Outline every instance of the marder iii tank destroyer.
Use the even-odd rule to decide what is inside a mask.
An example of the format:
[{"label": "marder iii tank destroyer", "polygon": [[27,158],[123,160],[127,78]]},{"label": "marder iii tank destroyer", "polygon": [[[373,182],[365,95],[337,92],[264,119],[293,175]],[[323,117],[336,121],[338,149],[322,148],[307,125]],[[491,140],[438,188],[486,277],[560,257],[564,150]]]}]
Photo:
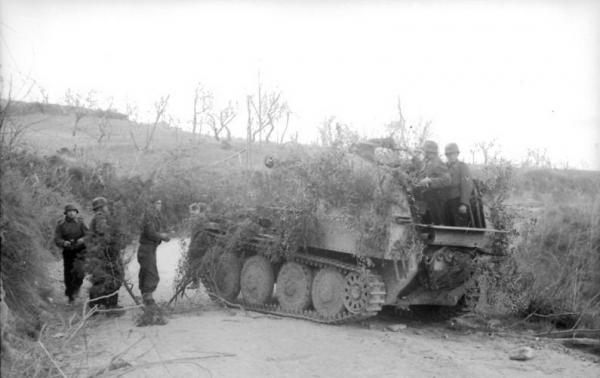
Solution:
[{"label": "marder iii tank destroyer", "polygon": [[[414,305],[456,306],[463,303],[467,306],[477,292],[475,272],[478,265],[493,257],[490,247],[490,236],[497,232],[484,227],[468,228],[421,224],[409,186],[400,185],[394,193],[394,200],[378,211],[380,215],[373,224],[374,204],[368,202],[350,212],[343,206],[318,204],[312,213],[310,230],[303,233],[301,242],[291,251],[280,244],[282,228],[290,225],[285,220],[297,216],[292,208],[258,208],[251,217],[257,226],[244,244],[212,256],[213,261],[211,275],[205,271],[200,277],[211,298],[230,304],[240,305],[249,310],[324,323],[336,324],[373,317],[385,306],[405,308]],[[205,229],[213,243],[233,237],[220,222],[208,222]],[[376,243],[363,232],[366,226],[377,231]],[[371,161],[361,165],[363,169],[372,170]],[[271,158],[266,166],[274,164]]]}]

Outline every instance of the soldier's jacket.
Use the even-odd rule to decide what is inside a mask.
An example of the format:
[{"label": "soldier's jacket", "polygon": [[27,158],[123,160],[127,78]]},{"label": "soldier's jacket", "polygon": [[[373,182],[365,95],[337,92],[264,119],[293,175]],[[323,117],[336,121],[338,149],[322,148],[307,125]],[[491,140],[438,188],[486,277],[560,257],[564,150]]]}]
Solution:
[{"label": "soldier's jacket", "polygon": [[437,155],[432,159],[424,161],[424,165],[420,173],[420,178],[430,177],[431,183],[429,184],[429,188],[434,190],[438,189],[442,189],[449,186],[451,182],[451,178],[450,173],[447,167],[441,160]]},{"label": "soldier's jacket", "polygon": [[[66,251],[77,251],[85,249],[85,244],[76,244],[75,241],[86,236],[88,229],[82,218],[78,217],[75,220],[65,217],[59,221],[55,229],[54,240],[55,244],[60,248],[62,248]],[[70,246],[65,246],[66,241],[72,242]]]},{"label": "soldier's jacket", "polygon": [[106,291],[110,292],[119,287],[124,272],[121,251],[126,246],[125,234],[121,231],[121,226],[115,217],[99,209],[95,214],[90,224],[86,244],[88,248],[88,258],[86,266],[86,271],[90,272],[92,276],[91,280],[94,285],[108,285]]},{"label": "soldier's jacket", "polygon": [[448,162],[448,168],[450,173],[451,179],[450,185],[448,191],[448,198],[451,199],[460,198],[460,203],[466,205],[470,205],[470,199],[473,189],[473,182],[468,165],[466,163],[459,161],[452,163]]},{"label": "soldier's jacket", "polygon": [[159,212],[154,209],[148,209],[144,215],[142,223],[142,231],[140,235],[139,243],[144,244],[159,245],[162,241],[160,234],[162,232],[163,224],[162,219]]},{"label": "soldier's jacket", "polygon": [[90,224],[88,236],[91,243],[96,244],[101,244],[108,245],[111,240],[110,226],[109,224],[108,215],[104,213],[104,211],[100,210],[95,213],[93,218]]},{"label": "soldier's jacket", "polygon": [[100,245],[109,247],[115,250],[120,250],[124,248],[126,243],[125,236],[121,229],[121,225],[109,214],[104,213],[101,209],[95,213],[95,214],[89,226],[87,242],[94,245]]}]

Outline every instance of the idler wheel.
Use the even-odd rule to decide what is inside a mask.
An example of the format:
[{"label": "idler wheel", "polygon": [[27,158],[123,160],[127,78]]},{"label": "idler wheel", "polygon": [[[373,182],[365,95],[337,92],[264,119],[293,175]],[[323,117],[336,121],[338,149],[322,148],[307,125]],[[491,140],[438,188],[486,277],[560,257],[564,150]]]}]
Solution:
[{"label": "idler wheel", "polygon": [[332,317],[340,313],[344,308],[344,301],[343,301],[345,282],[344,276],[337,270],[330,268],[325,268],[318,271],[313,281],[311,290],[313,306],[318,313],[325,317]]},{"label": "idler wheel", "polygon": [[267,258],[256,255],[247,259],[243,266],[241,273],[241,290],[243,299],[249,304],[258,305],[263,304],[269,300],[273,294],[274,276],[273,270],[271,264]]},{"label": "idler wheel", "polygon": [[241,264],[239,259],[235,254],[227,252],[229,253],[223,253],[218,259],[214,276],[215,291],[217,295],[229,301],[236,299],[240,291],[240,276]]},{"label": "idler wheel", "polygon": [[276,283],[276,296],[282,309],[290,311],[301,311],[307,309],[311,302],[311,291],[313,276],[311,269],[305,265],[294,262],[286,262],[281,268],[278,275]]},{"label": "idler wheel", "polygon": [[351,272],[346,275],[343,301],[347,310],[352,313],[360,313],[367,305],[369,293],[367,280],[357,272]]}]

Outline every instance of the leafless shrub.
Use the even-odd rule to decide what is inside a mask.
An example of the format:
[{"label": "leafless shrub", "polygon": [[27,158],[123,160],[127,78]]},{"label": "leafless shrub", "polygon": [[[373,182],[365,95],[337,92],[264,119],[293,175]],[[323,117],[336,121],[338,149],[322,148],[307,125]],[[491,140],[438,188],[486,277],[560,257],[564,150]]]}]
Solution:
[{"label": "leafless shrub", "polygon": [[210,122],[214,104],[214,97],[211,91],[205,87],[200,83],[198,83],[195,89],[194,95],[192,127],[192,132],[195,136],[196,132],[201,135],[202,131],[202,127],[205,123]]},{"label": "leafless shrub", "polygon": [[268,143],[276,127],[281,119],[285,117],[289,123],[289,118],[285,115],[291,113],[288,104],[283,98],[281,91],[273,91],[265,90],[259,78],[256,96],[252,95],[247,95],[248,126],[248,139],[253,142],[257,140],[262,141],[263,132],[266,133],[264,140]]},{"label": "leafless shrub", "polygon": [[68,89],[65,94],[64,101],[69,106],[68,111],[73,114],[74,118],[72,131],[72,135],[74,138],[79,130],[79,124],[82,118],[89,114],[92,109],[96,106],[97,102],[96,97],[96,93],[94,90],[90,90],[85,96],[79,93],[74,92],[70,89]]},{"label": "leafless shrub", "polygon": [[226,106],[220,110],[218,115],[212,114],[209,119],[209,124],[214,132],[214,137],[217,141],[221,141],[220,136],[223,131],[227,132],[226,133],[226,140],[231,142],[231,131],[228,125],[234,120],[237,115],[236,107],[235,107],[230,100]]},{"label": "leafless shrub", "polygon": [[[154,103],[154,118],[152,122],[153,123],[145,124],[145,131],[144,135],[143,144],[138,143],[138,141],[132,130],[130,130],[130,136],[136,150],[144,152],[148,152],[154,139],[155,133],[158,126],[161,122],[164,122],[166,109],[169,101],[170,95],[162,97]],[[130,111],[132,115],[137,113],[136,107],[128,106],[128,114]]]}]

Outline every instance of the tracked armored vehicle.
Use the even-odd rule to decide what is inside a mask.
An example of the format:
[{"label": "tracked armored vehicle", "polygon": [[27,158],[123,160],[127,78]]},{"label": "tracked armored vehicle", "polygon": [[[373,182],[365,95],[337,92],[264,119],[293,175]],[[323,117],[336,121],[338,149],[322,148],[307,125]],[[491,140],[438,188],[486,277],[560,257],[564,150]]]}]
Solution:
[{"label": "tracked armored vehicle", "polygon": [[[290,218],[294,210],[278,208],[257,209],[253,220],[258,226],[242,248],[234,248],[218,255],[211,274],[202,274],[202,281],[212,298],[259,312],[334,324],[374,317],[385,306],[405,308],[414,305],[429,305],[444,306],[471,305],[477,297],[476,267],[493,257],[489,237],[498,231],[484,228],[466,228],[420,224],[408,190],[398,190],[392,204],[384,209],[377,225],[369,224],[378,230],[377,244],[367,240],[363,231],[366,223],[356,219],[367,219],[373,211],[373,205],[366,203],[351,214],[344,207],[319,205],[312,215],[312,229],[304,234],[302,243],[294,250],[286,250],[280,243],[281,227],[287,227],[283,219]],[[213,242],[232,237],[221,222],[209,222],[205,228]]]}]

